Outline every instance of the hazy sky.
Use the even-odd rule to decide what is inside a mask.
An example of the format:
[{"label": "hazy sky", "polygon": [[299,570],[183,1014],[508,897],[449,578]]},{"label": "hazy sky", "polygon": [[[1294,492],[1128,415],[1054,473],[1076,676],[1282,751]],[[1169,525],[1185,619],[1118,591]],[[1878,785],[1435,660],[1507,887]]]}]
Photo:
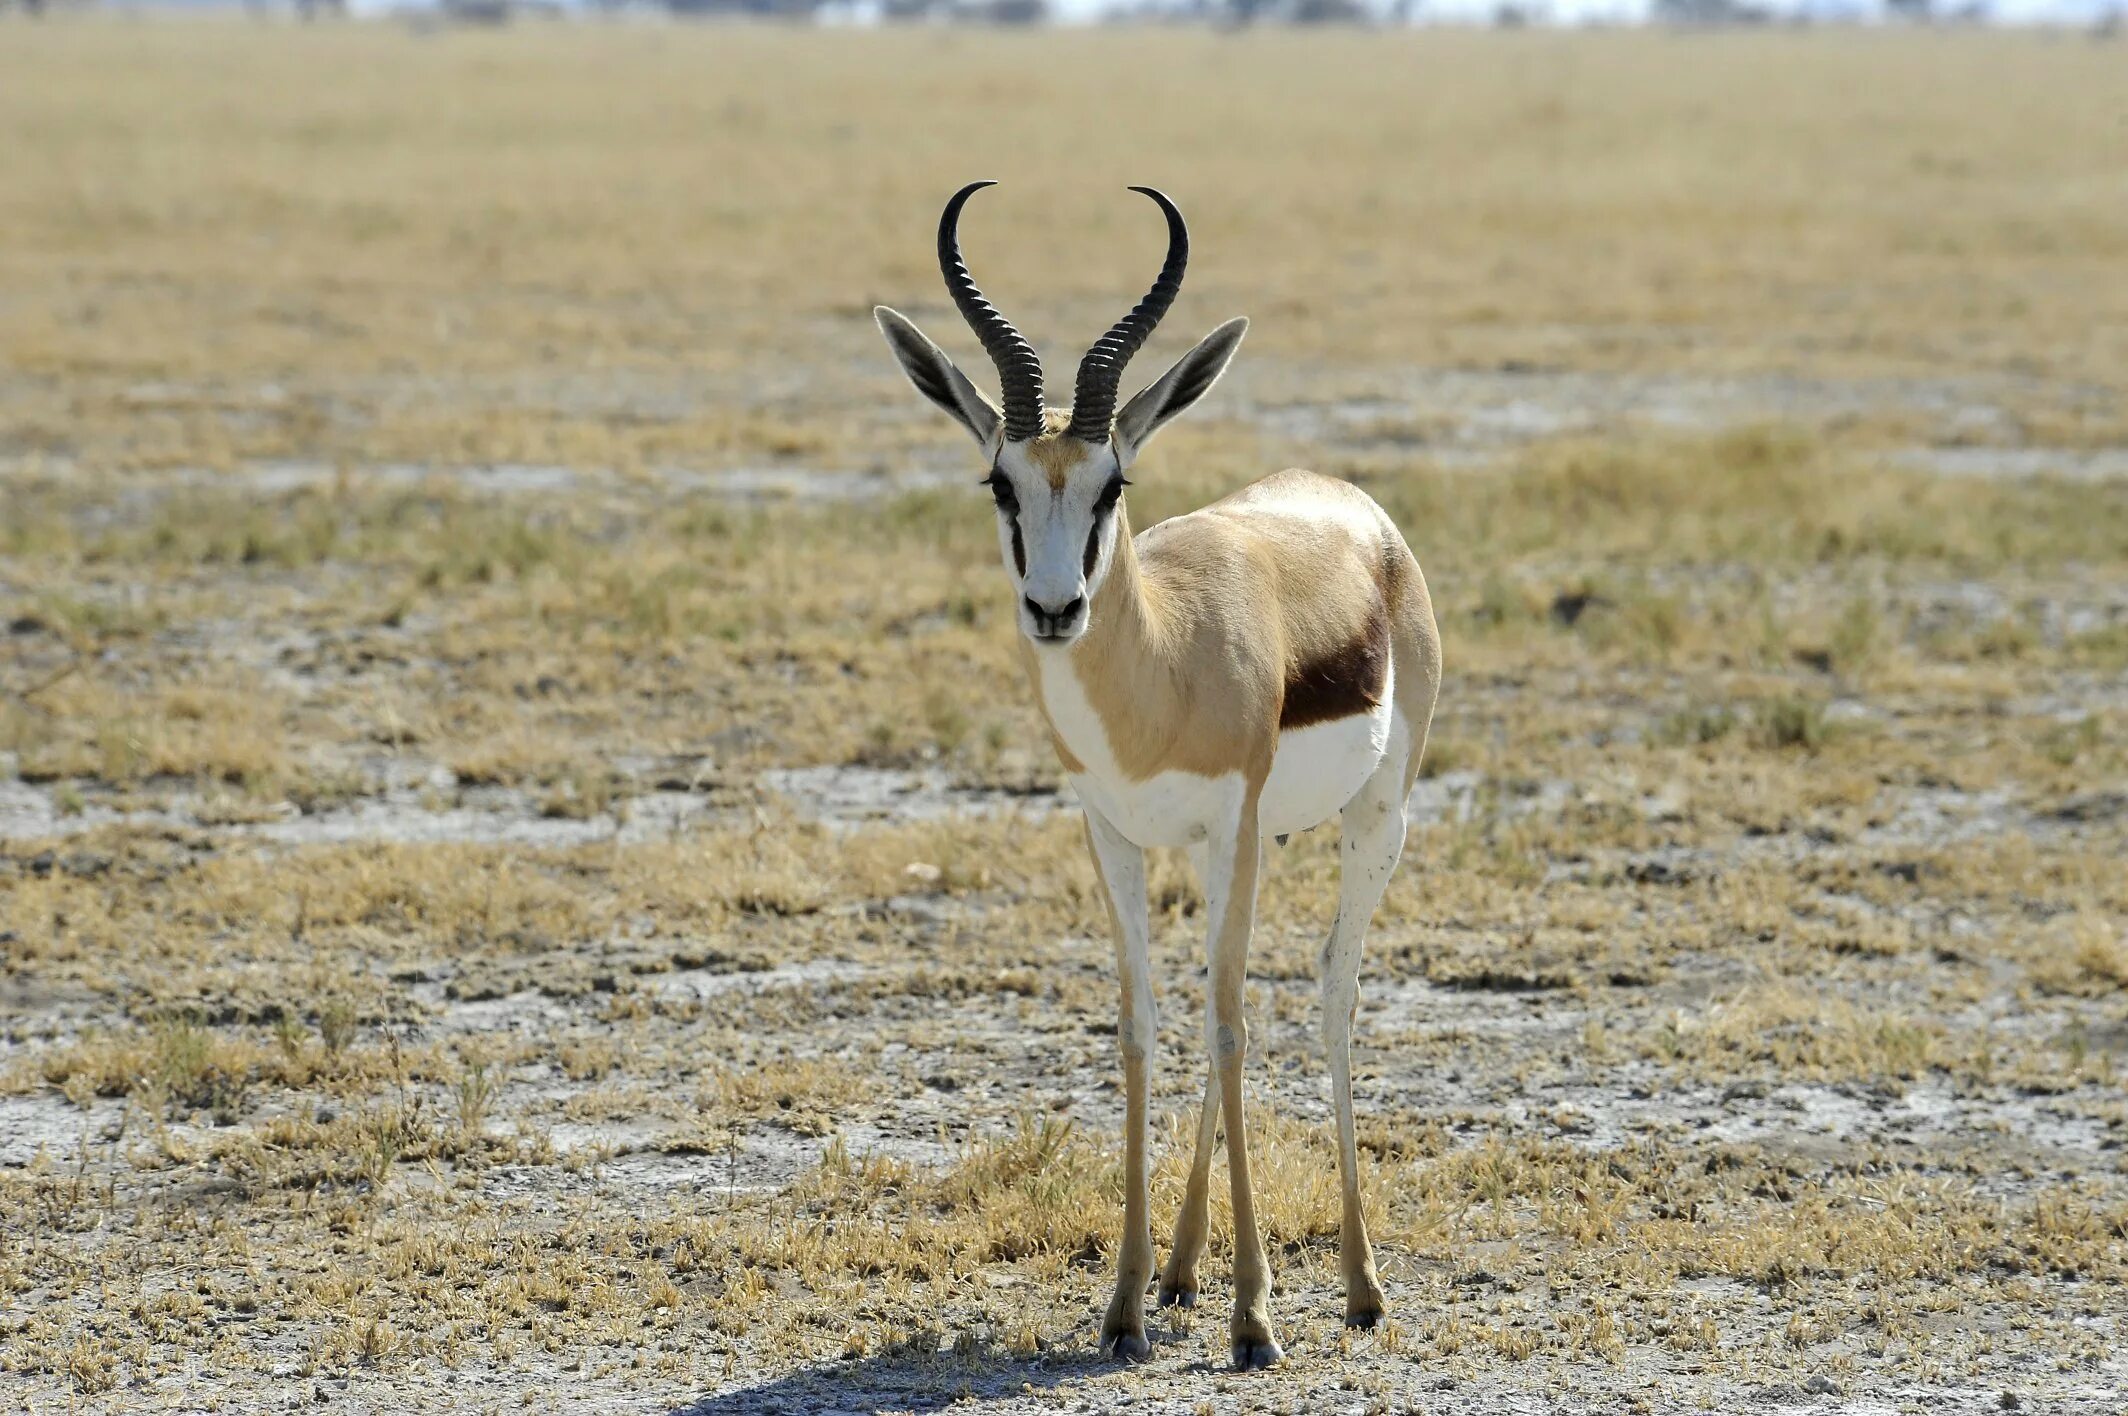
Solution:
[{"label": "hazy sky", "polygon": [[[1990,14],[2002,22],[2085,24],[2108,12],[2128,6],[2128,0],[1985,0]],[[1562,23],[1612,22],[1633,23],[1647,19],[1653,0],[1515,0],[1527,10]],[[1882,13],[1882,0],[1755,0],[1765,8],[1783,14],[1807,14],[1828,18],[1870,19]],[[1419,17],[1458,22],[1489,22],[1502,0],[1413,0]],[[1112,6],[1115,0],[1049,0],[1055,15],[1065,20],[1090,20]],[[1935,0],[1946,11],[1958,8],[1968,0]],[[1386,9],[1391,0],[1362,0],[1375,8]],[[1134,4],[1145,0],[1125,0]]]},{"label": "hazy sky", "polygon": [[[1984,0],[1991,15],[2002,22],[2087,24],[2101,15],[2128,7],[2128,0]],[[1562,23],[1598,22],[1633,23],[1646,19],[1653,0],[1513,0],[1529,12]],[[1829,18],[1870,18],[1882,13],[1882,0],[1753,0],[1768,9],[1783,14],[1803,13]],[[1466,23],[1489,21],[1503,0],[1413,0],[1420,18]],[[1089,21],[1111,7],[1117,0],[1049,0],[1054,14],[1066,21]],[[360,14],[383,14],[398,10],[432,8],[438,0],[350,0],[352,10]],[[876,0],[846,0],[848,18],[862,22],[877,10]],[[1952,10],[1968,0],[1935,0],[1941,9]],[[1362,0],[1385,11],[1392,0]],[[565,4],[583,4],[587,0],[561,0]],[[1127,4],[1140,4],[1145,0],[1123,0]]]}]

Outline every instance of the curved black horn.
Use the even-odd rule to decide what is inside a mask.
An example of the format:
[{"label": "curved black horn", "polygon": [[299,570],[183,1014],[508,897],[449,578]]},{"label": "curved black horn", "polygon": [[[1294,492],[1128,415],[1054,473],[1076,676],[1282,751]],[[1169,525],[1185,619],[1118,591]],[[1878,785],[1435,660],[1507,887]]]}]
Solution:
[{"label": "curved black horn", "polygon": [[1037,352],[1007,319],[989,303],[975,283],[960,253],[956,230],[962,207],[976,191],[995,184],[988,180],[969,183],[949,200],[942,215],[937,238],[939,263],[950,296],[999,371],[1006,437],[1014,442],[1036,438],[1044,428],[1043,373]]},{"label": "curved black horn", "polygon": [[1182,215],[1171,200],[1153,187],[1135,186],[1129,189],[1146,195],[1161,207],[1168,223],[1169,245],[1163,268],[1143,299],[1086,352],[1078,368],[1069,434],[1092,443],[1110,439],[1119,381],[1128,361],[1147,340],[1178,294],[1188,256],[1188,234]]}]

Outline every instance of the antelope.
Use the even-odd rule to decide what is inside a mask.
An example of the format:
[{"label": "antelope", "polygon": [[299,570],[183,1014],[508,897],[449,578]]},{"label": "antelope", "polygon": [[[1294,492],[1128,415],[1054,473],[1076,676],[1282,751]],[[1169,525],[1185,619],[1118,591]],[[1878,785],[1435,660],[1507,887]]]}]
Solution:
[{"label": "antelope", "polygon": [[1119,1041],[1125,1084],[1125,1214],[1115,1289],[1101,1325],[1102,1354],[1130,1362],[1149,1357],[1144,1308],[1154,1260],[1148,1201],[1148,1069],[1158,1033],[1150,975],[1146,849],[1189,848],[1207,903],[1207,1081],[1187,1187],[1158,1289],[1159,1306],[1194,1306],[1206,1242],[1211,1157],[1224,1124],[1235,1241],[1231,1351],[1237,1369],[1269,1368],[1284,1356],[1269,1321],[1269,1270],[1255,1210],[1244,1116],[1245,978],[1264,836],[1283,837],[1342,817],[1339,908],[1320,956],[1323,1038],[1332,1073],[1342,1188],[1340,1255],[1347,1326],[1374,1327],[1386,1306],[1363,1215],[1352,1104],[1350,1048],[1363,937],[1404,847],[1406,803],[1424,748],[1440,680],[1439,636],[1421,569],[1388,515],[1357,487],[1303,470],[1284,470],[1133,537],[1124,495],[1130,470],[1155,432],[1203,397],[1227,367],[1248,326],[1244,317],[1225,322],[1117,410],[1120,377],[1177,297],[1190,248],[1182,213],[1161,191],[1136,186],[1166,217],[1168,254],[1147,295],[1083,355],[1069,411],[1045,408],[1042,365],[1032,345],[983,296],[961,256],[957,224],[977,181],[947,201],[936,245],[947,291],[999,372],[1000,409],[911,320],[883,305],[873,313],[896,359],[916,390],[960,423],[981,447],[1005,571],[1015,593],[1020,655],[1062,766],[1083,805],[1085,832],[1115,937],[1120,984]]}]

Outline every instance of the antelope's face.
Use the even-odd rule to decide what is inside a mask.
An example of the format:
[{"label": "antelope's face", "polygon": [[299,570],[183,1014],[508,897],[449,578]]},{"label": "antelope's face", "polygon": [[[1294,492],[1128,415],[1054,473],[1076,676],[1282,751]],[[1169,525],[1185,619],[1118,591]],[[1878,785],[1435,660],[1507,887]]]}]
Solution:
[{"label": "antelope's face", "polygon": [[1168,257],[1147,295],[1086,353],[1080,364],[1069,419],[1045,411],[1041,362],[1030,344],[984,299],[960,257],[956,228],[961,210],[972,193],[992,184],[980,181],[963,188],[948,202],[938,230],[938,255],[949,293],[999,370],[1003,408],[993,405],[937,346],[905,317],[881,305],[874,314],[904,372],[922,395],[959,421],[981,446],[988,468],[982,480],[995,501],[1002,558],[1015,592],[1017,619],[1024,634],[1038,647],[1066,648],[1087,630],[1092,602],[1115,558],[1125,473],[1152,433],[1201,397],[1224,371],[1248,326],[1243,318],[1224,323],[1118,411],[1117,392],[1122,371],[1178,294],[1188,250],[1187,230],[1175,205],[1154,189],[1137,187],[1160,206],[1168,223]]},{"label": "antelope's face", "polygon": [[1062,432],[1027,442],[1001,441],[984,482],[995,502],[1002,560],[1014,589],[1020,629],[1037,647],[1066,647],[1086,631],[1092,602],[1113,556],[1118,524],[1116,512],[1126,481],[1113,445],[1084,443]]}]

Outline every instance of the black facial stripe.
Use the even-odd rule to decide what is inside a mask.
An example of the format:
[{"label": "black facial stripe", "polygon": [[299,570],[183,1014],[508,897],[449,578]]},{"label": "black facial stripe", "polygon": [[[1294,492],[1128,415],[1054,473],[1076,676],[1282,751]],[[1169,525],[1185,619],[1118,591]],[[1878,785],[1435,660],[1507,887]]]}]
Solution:
[{"label": "black facial stripe", "polygon": [[1108,482],[1095,503],[1093,519],[1083,557],[1083,574],[1091,578],[1098,558],[1099,540],[1104,519],[1112,512],[1128,482],[1119,473]]},{"label": "black facial stripe", "polygon": [[1023,539],[1018,519],[1020,509],[1016,493],[1010,481],[998,466],[994,465],[982,484],[991,490],[998,513],[1006,518],[1011,532],[1011,550],[1017,574],[1024,579],[1027,571],[1027,565]]}]

